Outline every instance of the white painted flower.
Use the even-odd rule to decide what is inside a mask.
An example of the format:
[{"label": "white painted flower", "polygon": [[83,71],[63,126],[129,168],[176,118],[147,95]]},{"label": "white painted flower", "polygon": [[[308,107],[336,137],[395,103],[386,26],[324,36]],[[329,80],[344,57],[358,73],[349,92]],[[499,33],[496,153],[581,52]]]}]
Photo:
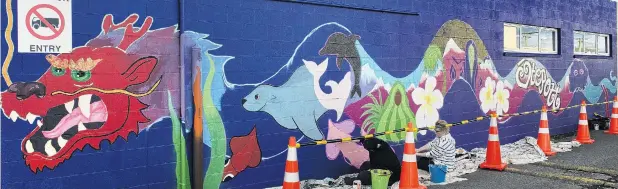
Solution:
[{"label": "white painted flower", "polygon": [[[420,105],[416,113],[416,124],[417,128],[424,128],[428,126],[432,126],[435,122],[439,120],[439,114],[437,110],[443,106],[443,98],[442,94],[439,90],[435,90],[436,84],[436,79],[430,76],[426,80],[424,88],[419,87],[414,89],[412,93],[412,97],[415,104]],[[423,135],[427,134],[425,129],[418,132]]]},{"label": "white painted flower", "polygon": [[490,110],[494,109],[496,106],[496,100],[494,94],[496,84],[494,80],[493,80],[489,77],[487,77],[484,83],[484,87],[480,90],[479,97],[479,98],[481,102],[481,107],[484,113],[486,113]]},{"label": "white painted flower", "polygon": [[505,84],[501,81],[498,81],[497,84],[496,88],[496,92],[494,94],[496,102],[496,112],[498,115],[502,115],[504,113],[508,112],[509,106],[509,99],[510,95],[509,91],[505,88]]}]

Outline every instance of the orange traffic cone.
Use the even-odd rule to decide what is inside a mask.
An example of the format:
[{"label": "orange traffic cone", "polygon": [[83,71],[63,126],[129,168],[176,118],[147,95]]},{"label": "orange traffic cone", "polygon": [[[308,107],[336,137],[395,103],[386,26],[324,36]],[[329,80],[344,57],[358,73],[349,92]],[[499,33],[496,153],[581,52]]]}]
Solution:
[{"label": "orange traffic cone", "polygon": [[585,101],[582,100],[579,118],[578,131],[577,136],[575,140],[581,143],[582,144],[591,144],[595,142],[596,141],[590,138],[590,133],[588,125],[588,121],[586,109],[586,105]]},{"label": "orange traffic cone", "polygon": [[508,166],[504,163],[502,163],[501,156],[501,151],[497,123],[497,116],[495,112],[491,112],[491,118],[489,131],[489,135],[486,154],[486,161],[480,164],[480,168],[485,169],[490,169],[502,171]]},{"label": "orange traffic cone", "polygon": [[403,156],[399,187],[401,189],[426,189],[427,187],[419,183],[417,162],[416,161],[416,154],[415,141],[412,123],[408,122],[406,136],[404,147],[404,152]]},{"label": "orange traffic cone", "polygon": [[289,140],[287,158],[285,168],[285,173],[284,178],[283,189],[300,189],[299,172],[297,156],[296,145],[296,141],[295,137],[291,136]]},{"label": "orange traffic cone", "polygon": [[548,125],[547,110],[545,105],[543,105],[542,110],[539,129],[537,140],[538,147],[539,146],[542,150],[546,156],[552,156],[556,154],[556,152],[553,152],[551,148],[550,135]]},{"label": "orange traffic cone", "polygon": [[615,95],[614,100],[612,111],[610,122],[610,127],[605,133],[614,135],[618,135],[618,96],[616,96]]}]

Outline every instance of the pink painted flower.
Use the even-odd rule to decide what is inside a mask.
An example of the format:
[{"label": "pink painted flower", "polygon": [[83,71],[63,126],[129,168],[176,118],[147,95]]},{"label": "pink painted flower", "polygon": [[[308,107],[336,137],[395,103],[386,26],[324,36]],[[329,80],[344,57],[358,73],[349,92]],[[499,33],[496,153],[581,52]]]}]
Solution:
[{"label": "pink painted flower", "polygon": [[[340,153],[343,155],[344,159],[348,164],[358,168],[365,162],[369,160],[369,152],[361,145],[355,142],[346,142],[342,143],[332,143],[326,144],[326,155],[329,160],[336,160]],[[328,130],[327,139],[338,139],[343,138],[350,137],[355,128],[355,123],[351,120],[347,120],[337,123],[333,123],[330,119],[328,122],[329,129]]]}]

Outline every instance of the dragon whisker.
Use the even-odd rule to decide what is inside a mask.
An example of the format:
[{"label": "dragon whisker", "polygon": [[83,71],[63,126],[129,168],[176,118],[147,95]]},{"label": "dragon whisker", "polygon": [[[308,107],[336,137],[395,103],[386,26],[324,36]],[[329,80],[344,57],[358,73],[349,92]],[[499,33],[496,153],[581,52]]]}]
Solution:
[{"label": "dragon whisker", "polygon": [[123,94],[134,97],[141,97],[146,96],[152,93],[160,83],[161,80],[158,80],[147,92],[140,94],[133,93],[123,89],[120,89],[106,90],[98,88],[92,87],[83,88],[72,93],[68,93],[63,91],[55,91],[50,94],[52,95],[63,94],[69,96],[73,96],[77,94],[82,92],[91,90],[100,92],[106,94]]}]

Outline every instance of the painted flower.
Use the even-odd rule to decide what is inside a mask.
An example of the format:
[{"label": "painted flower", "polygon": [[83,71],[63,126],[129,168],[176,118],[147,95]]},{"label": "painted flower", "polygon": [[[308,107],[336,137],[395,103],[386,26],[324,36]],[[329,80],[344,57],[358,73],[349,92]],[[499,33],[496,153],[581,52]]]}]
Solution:
[{"label": "painted flower", "polygon": [[[420,105],[416,113],[416,123],[418,128],[424,128],[428,126],[432,126],[435,122],[439,120],[439,114],[437,110],[443,106],[443,98],[442,94],[439,90],[435,90],[436,84],[436,79],[430,76],[426,80],[424,88],[417,87],[412,93],[412,97],[415,104]],[[419,131],[422,135],[426,135],[426,130]]]},{"label": "painted flower", "polygon": [[509,91],[505,88],[505,84],[501,81],[497,82],[496,90],[494,94],[495,99],[496,103],[496,111],[498,115],[502,115],[502,113],[506,113],[508,111],[509,107],[509,99],[510,95]]},{"label": "painted flower", "polygon": [[489,77],[487,77],[484,83],[484,87],[480,90],[479,97],[479,98],[481,102],[481,107],[484,113],[486,113],[490,110],[494,109],[496,106],[496,99],[494,95],[495,88],[496,84],[494,80],[493,80]]},{"label": "painted flower", "polygon": [[[353,142],[346,142],[342,143],[332,143],[326,144],[325,148],[327,157],[330,160],[336,160],[340,154],[342,154],[344,161],[349,164],[359,169],[364,162],[369,161],[369,152],[361,145],[357,143]],[[355,130],[355,123],[351,120],[346,120],[338,123],[334,123],[329,118],[328,123],[328,131],[327,138],[328,140],[335,139],[339,139],[344,138],[351,137],[351,133]]]}]

